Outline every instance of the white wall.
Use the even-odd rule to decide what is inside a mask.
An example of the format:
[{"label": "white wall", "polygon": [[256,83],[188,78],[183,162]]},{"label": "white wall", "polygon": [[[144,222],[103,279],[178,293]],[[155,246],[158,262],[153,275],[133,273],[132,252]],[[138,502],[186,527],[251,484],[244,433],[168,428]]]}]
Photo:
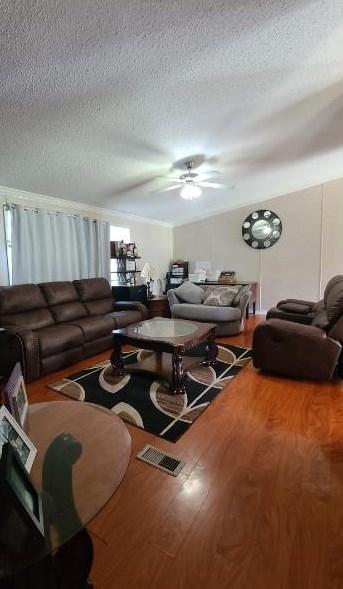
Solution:
[{"label": "white wall", "polygon": [[130,228],[131,239],[137,243],[141,255],[140,268],[146,262],[151,262],[163,278],[167,273],[172,254],[172,227],[167,224],[117,214],[112,211],[96,207],[89,207],[85,204],[68,201],[7,188],[0,186],[0,285],[8,285],[6,258],[6,249],[2,205],[6,203],[20,204],[24,206],[44,208],[82,215],[107,220],[110,224]]},{"label": "white wall", "polygon": [[[189,224],[174,228],[174,258],[188,259],[191,263],[197,260],[211,260],[214,268],[232,270],[236,270],[238,279],[247,280],[256,280],[260,283],[261,299],[258,305],[261,310],[267,310],[282,298],[287,296],[316,300],[322,295],[326,283],[332,275],[343,272],[343,179],[325,184],[257,203],[252,206],[241,208]],[[242,238],[241,231],[242,222],[249,213],[258,208],[271,209],[281,217],[283,230],[280,240],[270,249],[256,251],[245,244]]]}]

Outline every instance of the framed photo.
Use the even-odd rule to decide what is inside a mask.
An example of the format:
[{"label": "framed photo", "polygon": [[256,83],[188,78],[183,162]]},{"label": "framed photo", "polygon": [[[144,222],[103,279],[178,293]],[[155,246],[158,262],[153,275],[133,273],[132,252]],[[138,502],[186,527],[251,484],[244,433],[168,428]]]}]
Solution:
[{"label": "framed photo", "polygon": [[9,410],[21,427],[24,429],[27,417],[29,404],[26,392],[25,384],[20,364],[18,361],[12,371],[3,391],[6,404]]},{"label": "framed photo", "polygon": [[31,441],[4,405],[0,409],[0,450],[8,441],[13,447],[19,456],[19,457],[27,472],[30,472],[37,450]]},{"label": "framed photo", "polygon": [[2,453],[0,463],[0,484],[1,504],[5,509],[10,506],[14,506],[17,511],[28,524],[44,536],[44,526],[42,504],[41,497],[29,477],[17,453],[9,442],[2,447]]}]

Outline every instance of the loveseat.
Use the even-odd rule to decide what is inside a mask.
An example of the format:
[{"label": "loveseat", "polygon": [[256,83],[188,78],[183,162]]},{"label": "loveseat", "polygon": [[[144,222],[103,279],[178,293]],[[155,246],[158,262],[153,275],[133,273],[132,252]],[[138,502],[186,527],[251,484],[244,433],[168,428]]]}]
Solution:
[{"label": "loveseat", "polygon": [[232,285],[218,286],[198,285],[188,282],[184,282],[181,286],[175,289],[169,289],[167,294],[172,317],[177,318],[202,322],[216,323],[216,335],[220,335],[224,336],[237,334],[244,330],[244,321],[246,310],[250,297],[250,292],[249,287]]},{"label": "loveseat", "polygon": [[21,360],[26,382],[29,382],[45,374],[111,348],[112,342],[112,331],[142,320],[147,317],[147,309],[143,304],[134,302],[114,302],[109,282],[103,278],[77,280],[73,282],[49,282],[38,284],[29,284],[6,287],[0,287],[0,358],[0,374],[5,375],[16,360]]}]

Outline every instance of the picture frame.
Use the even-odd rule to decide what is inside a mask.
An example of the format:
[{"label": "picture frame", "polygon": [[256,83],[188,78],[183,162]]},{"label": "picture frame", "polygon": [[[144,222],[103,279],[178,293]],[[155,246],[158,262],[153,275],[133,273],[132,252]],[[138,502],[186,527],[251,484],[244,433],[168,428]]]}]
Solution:
[{"label": "picture frame", "polygon": [[25,522],[42,536],[45,536],[42,502],[41,497],[30,478],[19,456],[11,444],[8,442],[2,446],[2,453],[0,463],[0,487],[1,505],[8,509],[14,506],[17,511]]},{"label": "picture frame", "polygon": [[25,426],[27,419],[29,405],[24,380],[20,363],[18,361],[13,369],[5,386],[3,392],[6,405],[8,409],[22,428],[25,428]]},{"label": "picture frame", "polygon": [[37,452],[37,449],[17,422],[5,406],[0,407],[0,451],[8,441],[13,446],[27,472],[30,472],[33,463]]}]

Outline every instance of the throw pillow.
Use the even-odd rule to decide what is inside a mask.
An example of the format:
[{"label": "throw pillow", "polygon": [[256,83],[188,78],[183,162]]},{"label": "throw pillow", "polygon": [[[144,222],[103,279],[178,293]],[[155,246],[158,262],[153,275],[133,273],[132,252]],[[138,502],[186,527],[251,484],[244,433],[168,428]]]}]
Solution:
[{"label": "throw pillow", "polygon": [[215,306],[232,306],[233,301],[235,296],[241,288],[238,286],[219,286],[210,291],[206,296],[203,302],[204,305]]},{"label": "throw pillow", "polygon": [[245,294],[251,293],[250,292],[250,285],[244,285],[240,287],[239,288],[239,289],[233,300],[233,306],[238,306],[240,301],[240,298]]},{"label": "throw pillow", "polygon": [[195,304],[201,304],[204,298],[205,294],[202,288],[199,286],[185,280],[176,290],[175,288],[175,293],[180,300],[186,303]]}]

